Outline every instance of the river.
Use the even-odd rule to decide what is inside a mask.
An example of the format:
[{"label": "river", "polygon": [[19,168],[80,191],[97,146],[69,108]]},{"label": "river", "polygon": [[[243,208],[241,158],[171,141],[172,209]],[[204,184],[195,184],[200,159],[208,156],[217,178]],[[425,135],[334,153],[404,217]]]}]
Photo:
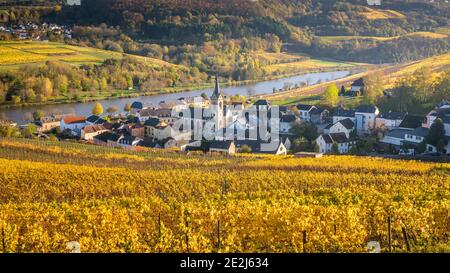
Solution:
[{"label": "river", "polygon": [[[135,101],[141,101],[145,105],[152,104],[156,104],[162,101],[170,101],[183,97],[185,98],[199,96],[204,92],[209,96],[213,93],[213,88],[198,90],[149,96],[141,96],[133,98],[123,98],[104,100],[94,102],[58,104],[52,105],[42,105],[19,107],[4,108],[0,109],[0,118],[10,120],[22,124],[26,123],[31,117],[33,112],[39,110],[43,111],[46,115],[55,114],[73,114],[87,116],[91,115],[91,110],[96,102],[100,102],[105,110],[109,107],[116,106],[121,112],[126,103],[131,103]],[[229,96],[238,94],[246,96],[252,96],[272,93],[274,88],[277,90],[283,89],[286,84],[294,85],[304,83],[311,85],[321,82],[326,82],[342,78],[351,74],[351,71],[334,71],[328,72],[309,73],[301,75],[266,81],[237,86],[224,87],[220,89],[224,94]]]}]

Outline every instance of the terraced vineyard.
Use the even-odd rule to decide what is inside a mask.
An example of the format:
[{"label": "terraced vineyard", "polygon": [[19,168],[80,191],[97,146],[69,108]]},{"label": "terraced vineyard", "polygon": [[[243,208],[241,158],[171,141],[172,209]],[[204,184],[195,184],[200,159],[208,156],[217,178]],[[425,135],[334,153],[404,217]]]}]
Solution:
[{"label": "terraced vineyard", "polygon": [[[40,63],[50,60],[57,61],[61,61],[75,65],[88,64],[97,64],[101,63],[106,59],[119,59],[123,58],[124,54],[118,52],[110,51],[87,47],[83,47],[68,45],[63,43],[49,42],[23,41],[0,41],[0,69],[7,69],[16,67],[21,64]],[[145,57],[135,56],[136,57],[144,60],[157,66],[175,66],[175,65],[159,60]]]},{"label": "terraced vineyard", "polygon": [[387,218],[391,219],[392,252],[407,252],[404,234],[410,251],[449,251],[450,179],[450,164],[440,164],[358,157],[327,157],[316,159],[248,155],[244,156],[224,157],[217,155],[185,155],[174,151],[154,150],[136,152],[66,142],[62,143],[20,139],[0,139],[0,217],[1,237],[0,252],[64,252],[68,241],[79,241],[82,252],[366,252],[366,242],[373,240],[381,242],[382,250],[388,252],[388,235]]}]

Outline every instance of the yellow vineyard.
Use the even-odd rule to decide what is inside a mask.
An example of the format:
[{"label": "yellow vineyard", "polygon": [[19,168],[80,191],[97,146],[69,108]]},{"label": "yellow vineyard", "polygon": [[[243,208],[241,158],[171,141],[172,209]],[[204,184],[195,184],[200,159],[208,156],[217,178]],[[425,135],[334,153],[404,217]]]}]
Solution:
[{"label": "yellow vineyard", "polygon": [[[392,252],[403,252],[410,251],[419,252],[450,251],[449,235],[450,231],[450,163],[430,163],[347,156],[304,159],[291,157],[255,156],[186,155],[174,151],[152,150],[136,152],[78,144],[22,140],[0,139],[0,252],[65,252],[67,242],[78,241],[83,252],[367,252],[366,244],[371,240],[379,241],[384,252],[388,251],[388,237],[387,218],[391,218]],[[403,230],[408,234],[405,242]]]}]

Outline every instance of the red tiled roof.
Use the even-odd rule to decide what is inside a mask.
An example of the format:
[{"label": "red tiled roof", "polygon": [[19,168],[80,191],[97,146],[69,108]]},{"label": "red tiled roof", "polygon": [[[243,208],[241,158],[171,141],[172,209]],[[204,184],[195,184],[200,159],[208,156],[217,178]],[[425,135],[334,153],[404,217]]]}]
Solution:
[{"label": "red tiled roof", "polygon": [[85,127],[84,126],[83,131],[86,133],[92,133],[105,130],[107,129],[102,125],[90,125]]},{"label": "red tiled roof", "polygon": [[64,123],[66,124],[83,123],[87,120],[86,119],[84,116],[70,116],[72,117],[67,117],[63,119]]}]

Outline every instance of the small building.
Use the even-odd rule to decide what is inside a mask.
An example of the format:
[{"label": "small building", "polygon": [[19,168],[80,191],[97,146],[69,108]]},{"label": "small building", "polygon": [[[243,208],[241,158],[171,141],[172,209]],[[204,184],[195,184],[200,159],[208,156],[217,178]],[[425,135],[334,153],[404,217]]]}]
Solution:
[{"label": "small building", "polygon": [[373,105],[360,105],[355,109],[356,125],[356,129],[359,135],[360,134],[368,133],[375,128],[375,122],[376,118],[379,114],[379,108]]},{"label": "small building", "polygon": [[105,123],[106,121],[102,118],[100,116],[94,115],[89,116],[86,120],[86,124],[89,125],[100,125]]},{"label": "small building", "polygon": [[312,105],[301,104],[297,104],[296,106],[298,110],[299,114],[300,120],[308,122],[312,121],[311,120],[310,112],[317,107],[314,106]]},{"label": "small building", "polygon": [[43,117],[37,121],[35,123],[37,127],[37,129],[39,133],[43,133],[51,131],[53,129],[57,128],[61,126],[61,118],[59,117],[50,116],[48,117]]},{"label": "small building", "polygon": [[142,139],[140,139],[140,138],[128,135],[124,135],[120,137],[117,142],[118,145],[125,148],[129,148],[136,147]]},{"label": "small building", "polygon": [[94,144],[99,145],[111,147],[116,147],[118,146],[118,142],[121,137],[119,134],[112,132],[107,131],[93,137]]},{"label": "small building", "polygon": [[354,130],[355,126],[354,122],[350,119],[349,118],[341,120],[334,124],[331,124],[323,129],[325,134],[338,133],[346,133],[344,134],[349,138],[352,131]]},{"label": "small building", "polygon": [[322,153],[331,153],[333,150],[333,145],[337,145],[337,152],[340,154],[345,154],[349,152],[352,147],[352,146],[356,144],[356,142],[350,138],[347,137],[345,133],[332,133],[330,134],[323,134],[319,136],[316,140],[316,142],[319,147],[319,152]]},{"label": "small building", "polygon": [[347,119],[349,119],[356,123],[355,111],[353,110],[347,110],[340,107],[339,107],[335,109],[332,118],[332,123],[334,124],[341,120],[349,118]]},{"label": "small building", "polygon": [[212,152],[217,152],[224,153],[228,155],[232,155],[236,153],[236,147],[234,143],[235,142],[230,140],[227,140],[223,141],[212,141],[209,146],[209,151]]},{"label": "small building", "polygon": [[389,131],[385,133],[383,137],[380,141],[381,143],[388,144],[395,146],[398,148],[400,147],[405,139],[405,135],[413,130],[411,129],[407,129],[397,128]]},{"label": "small building", "polygon": [[419,127],[411,131],[406,132],[405,134],[405,138],[404,143],[414,144],[413,145],[419,144],[424,141],[427,136],[429,132],[429,129],[424,127]]},{"label": "small building", "polygon": [[309,113],[311,122],[317,125],[325,123],[329,116],[329,111],[326,109],[322,107],[314,107]]},{"label": "small building", "polygon": [[87,140],[89,141],[93,141],[94,137],[98,135],[108,131],[103,125],[88,125],[81,129],[81,139]]},{"label": "small building", "polygon": [[82,128],[85,127],[86,123],[86,118],[83,116],[70,116],[62,119],[61,122],[60,126],[62,131],[66,130],[70,130],[71,131],[76,135],[80,135],[81,131]]},{"label": "small building", "polygon": [[295,115],[289,114],[284,114],[286,115],[282,115],[280,119],[279,129],[280,133],[289,133],[291,128],[294,126],[297,120],[297,118]]},{"label": "small building", "polygon": [[363,78],[360,78],[356,80],[351,84],[350,91],[349,91],[351,96],[359,96],[363,94],[364,92],[365,87],[365,83]]},{"label": "small building", "polygon": [[389,112],[385,113],[381,113],[376,119],[375,123],[375,127],[378,128],[392,129],[399,126],[405,117],[406,117],[407,113],[389,111]]}]

